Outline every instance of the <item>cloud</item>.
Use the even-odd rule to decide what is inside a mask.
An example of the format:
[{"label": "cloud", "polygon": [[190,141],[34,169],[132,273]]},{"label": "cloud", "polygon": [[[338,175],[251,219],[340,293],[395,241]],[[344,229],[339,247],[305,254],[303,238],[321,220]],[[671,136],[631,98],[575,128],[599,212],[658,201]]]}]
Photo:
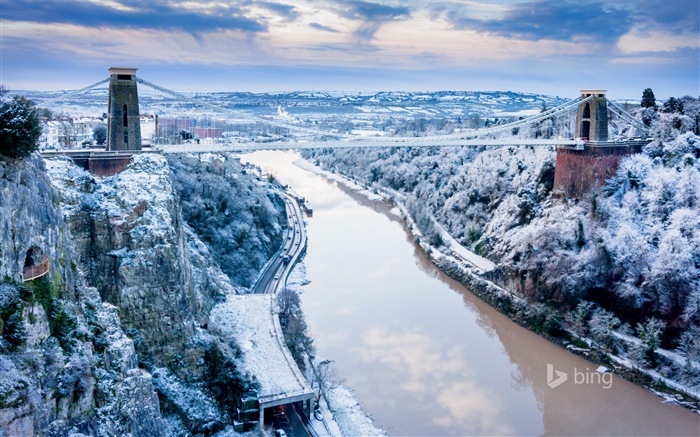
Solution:
[{"label": "cloud", "polygon": [[[30,21],[44,23],[70,24],[91,27],[135,28],[165,30],[181,30],[194,33],[219,29],[252,32],[261,32],[267,28],[264,22],[247,17],[245,9],[235,5],[226,5],[204,1],[186,3],[187,6],[164,0],[151,1],[147,2],[130,0],[106,2],[88,2],[76,0],[15,0],[3,4],[3,19],[11,21]],[[293,8],[271,3],[260,4],[267,9],[273,8],[277,11],[289,15],[293,13]]]},{"label": "cloud", "polygon": [[269,10],[270,11],[275,13],[289,21],[293,21],[297,19],[300,14],[294,6],[285,4],[269,2],[258,2],[254,3]]},{"label": "cloud", "polygon": [[394,6],[376,3],[361,1],[354,1],[350,2],[340,1],[338,4],[338,14],[346,19],[359,20],[363,23],[355,30],[354,35],[361,39],[372,39],[377,31],[384,23],[400,19],[405,19],[410,18],[411,13],[409,8],[405,6]]},{"label": "cloud", "polygon": [[579,39],[589,39],[597,42],[614,43],[632,27],[631,11],[596,1],[585,1],[573,0],[551,1],[536,0],[522,3],[514,3],[507,7],[500,18],[488,19],[478,19],[454,7],[441,10],[442,16],[456,28],[473,30],[513,38],[536,41],[543,40],[571,41]]},{"label": "cloud", "polygon": [[309,23],[309,27],[311,27],[315,29],[325,31],[327,32],[338,33],[339,31],[333,28],[320,24],[321,23],[311,22],[313,23]]},{"label": "cloud", "polygon": [[382,328],[372,328],[364,333],[363,344],[353,349],[365,362],[372,363],[378,362],[400,381],[399,386],[433,414],[430,415],[435,424],[446,429],[458,430],[468,435],[501,435],[512,434],[513,430],[502,419],[505,413],[498,393],[489,388],[479,384],[474,371],[469,366],[469,361],[464,358],[469,354],[462,346],[456,345],[449,346],[436,344],[434,339],[418,330],[399,332],[391,332]]},{"label": "cloud", "polygon": [[[647,30],[651,30],[662,31],[671,33],[690,34],[694,35],[697,42],[698,29],[700,26],[700,6],[696,0],[637,0],[633,5],[632,13],[640,28]],[[623,5],[627,2],[616,0]]]}]

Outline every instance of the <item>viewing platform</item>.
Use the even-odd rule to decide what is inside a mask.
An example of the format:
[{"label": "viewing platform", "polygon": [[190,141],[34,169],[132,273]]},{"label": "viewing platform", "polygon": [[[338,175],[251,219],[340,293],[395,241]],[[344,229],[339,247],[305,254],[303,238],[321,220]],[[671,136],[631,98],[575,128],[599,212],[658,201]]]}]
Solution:
[{"label": "viewing platform", "polygon": [[108,177],[125,170],[131,160],[132,155],[144,153],[161,153],[161,150],[154,148],[146,147],[146,148],[135,150],[116,150],[112,151],[101,148],[71,149],[45,150],[40,152],[42,156],[46,158],[64,156],[71,158],[76,164],[96,176],[103,177]]},{"label": "viewing platform", "polygon": [[50,270],[50,263],[48,255],[43,255],[42,261],[37,265],[31,265],[23,267],[22,278],[22,282],[24,283],[41,277],[47,274]]}]

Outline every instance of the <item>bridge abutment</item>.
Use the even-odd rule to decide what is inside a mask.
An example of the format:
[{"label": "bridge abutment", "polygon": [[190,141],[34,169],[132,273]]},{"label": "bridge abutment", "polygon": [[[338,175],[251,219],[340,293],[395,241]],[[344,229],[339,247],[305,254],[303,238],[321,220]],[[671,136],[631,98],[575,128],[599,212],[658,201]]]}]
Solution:
[{"label": "bridge abutment", "polygon": [[569,197],[579,198],[593,191],[601,188],[609,177],[613,176],[617,169],[619,162],[623,157],[641,152],[643,142],[634,142],[630,143],[614,143],[610,145],[596,145],[589,142],[582,151],[566,146],[557,146],[554,183],[554,190],[562,192]]},{"label": "bridge abutment", "polygon": [[583,149],[566,146],[556,146],[556,156],[554,186],[555,191],[563,192],[566,196],[579,198],[603,186],[606,180],[616,172],[619,162],[623,157],[641,152],[644,141],[628,141],[614,142],[608,141],[608,114],[606,90],[581,90],[580,103],[577,113],[575,132],[576,137],[586,141]]}]

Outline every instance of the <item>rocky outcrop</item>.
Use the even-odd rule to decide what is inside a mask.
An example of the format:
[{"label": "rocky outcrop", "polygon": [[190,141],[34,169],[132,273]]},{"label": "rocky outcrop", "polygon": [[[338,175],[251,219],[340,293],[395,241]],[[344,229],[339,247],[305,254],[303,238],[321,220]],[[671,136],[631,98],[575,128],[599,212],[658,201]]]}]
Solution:
[{"label": "rocky outcrop", "polygon": [[[211,248],[183,221],[179,195],[174,189],[168,163],[161,155],[135,155],[126,170],[111,177],[95,177],[64,157],[44,162],[38,155],[23,161],[0,162],[0,277],[0,364],[0,431],[8,435],[64,435],[68,434],[153,436],[189,433],[211,434],[223,429],[235,410],[237,396],[250,387],[237,370],[232,356],[221,350],[218,339],[207,330],[210,311],[223,295],[239,293],[230,277],[224,274],[211,253]],[[258,236],[255,222],[243,225],[267,245],[281,238],[280,226],[272,218],[284,215],[271,204],[266,190],[256,192],[248,179],[240,186],[251,205],[263,205],[262,211],[251,216],[267,226]],[[39,274],[47,261],[49,273],[22,284],[28,266]],[[226,210],[227,220],[241,220]],[[247,274],[258,274],[248,267]]]},{"label": "rocky outcrop", "polygon": [[[53,189],[42,160],[34,156],[22,161],[0,162],[0,275],[4,278],[0,284],[0,427],[5,435],[38,435],[76,433],[110,435],[162,435],[163,428],[159,402],[149,374],[138,368],[133,341],[124,334],[116,307],[102,301],[96,289],[86,286],[79,272],[70,233],[59,209],[61,198]],[[21,285],[23,267],[38,252],[48,257],[50,269],[47,275]]]},{"label": "rocky outcrop", "polygon": [[77,251],[82,254],[78,264],[85,273],[87,282],[98,289],[102,299],[118,307],[123,325],[130,336],[136,340],[140,359],[145,367],[170,367],[179,377],[196,378],[201,367],[197,363],[203,353],[196,341],[196,328],[205,325],[211,307],[225,289],[203,280],[195,288],[190,260],[190,245],[187,229],[182,221],[177,197],[172,187],[166,160],[158,155],[136,155],[127,170],[110,178],[99,179],[65,161],[56,161],[48,164],[52,178],[62,193],[67,204],[65,209]]},{"label": "rocky outcrop", "polygon": [[42,159],[35,155],[23,160],[6,162],[0,161],[0,278],[8,278],[18,282],[22,281],[22,272],[28,257],[30,258],[33,247],[49,256],[52,278],[65,284],[67,289],[72,289],[74,285],[74,277],[64,255],[67,244],[63,221],[56,207],[59,200],[45,174],[46,170]]}]

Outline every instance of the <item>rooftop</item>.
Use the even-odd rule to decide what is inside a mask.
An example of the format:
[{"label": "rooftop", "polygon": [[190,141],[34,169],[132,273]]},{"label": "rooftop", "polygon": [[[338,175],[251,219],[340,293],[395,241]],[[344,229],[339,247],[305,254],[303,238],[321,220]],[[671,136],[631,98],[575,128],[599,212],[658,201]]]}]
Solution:
[{"label": "rooftop", "polygon": [[243,353],[239,363],[242,373],[248,373],[255,376],[260,386],[258,392],[261,407],[266,408],[312,398],[315,395],[293,360],[284,342],[278,318],[273,306],[272,295],[229,295],[225,301],[215,307],[212,312],[210,322],[211,327],[219,332],[223,338],[237,342]]},{"label": "rooftop", "polygon": [[109,71],[111,75],[117,74],[130,75],[135,75],[138,68],[113,67],[109,67]]}]

